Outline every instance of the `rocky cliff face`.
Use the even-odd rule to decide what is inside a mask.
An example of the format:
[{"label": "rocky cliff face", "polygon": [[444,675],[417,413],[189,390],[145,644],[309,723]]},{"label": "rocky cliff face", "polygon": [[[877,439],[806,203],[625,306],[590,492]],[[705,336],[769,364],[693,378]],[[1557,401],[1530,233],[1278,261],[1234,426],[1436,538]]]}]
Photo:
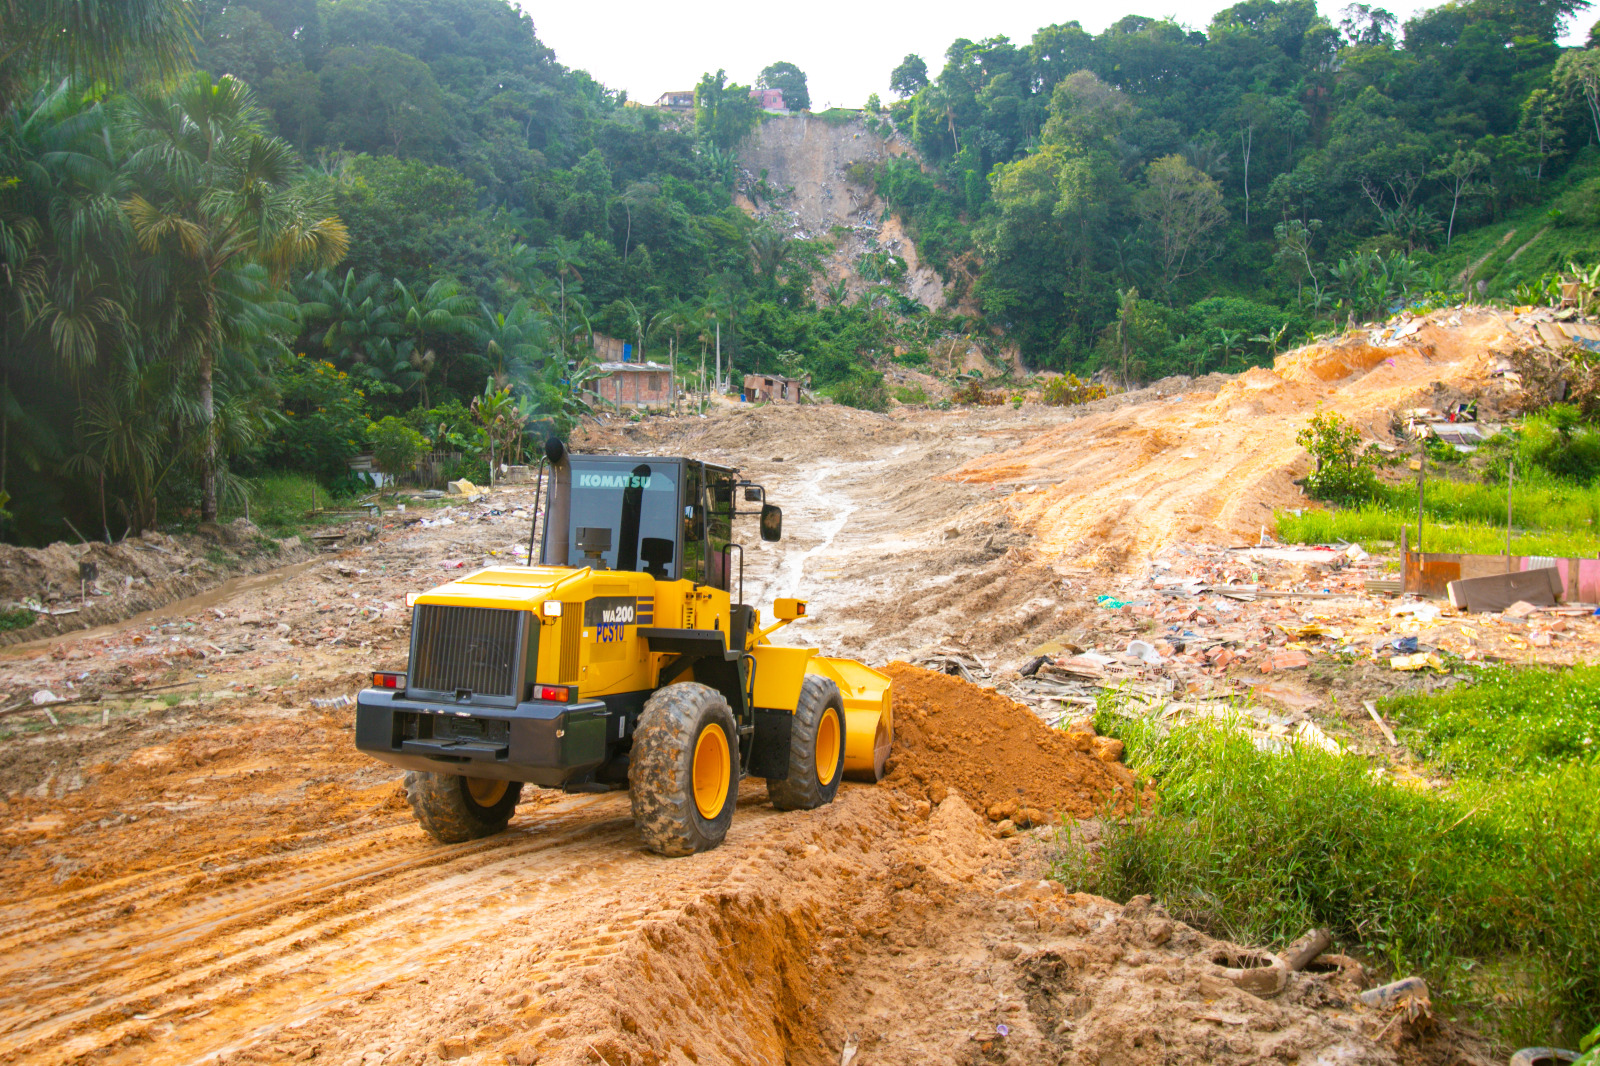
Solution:
[{"label": "rocky cliff face", "polygon": [[945,287],[937,272],[922,262],[899,220],[872,191],[871,169],[889,157],[912,154],[909,147],[896,133],[885,138],[859,120],[835,124],[807,115],[768,118],[738,150],[742,170],[740,206],[755,216],[770,220],[793,235],[808,239],[831,238],[837,243],[817,291],[843,279],[852,299],[872,284],[858,273],[861,256],[879,250],[903,257],[908,269],[900,287],[930,310],[945,304]]}]

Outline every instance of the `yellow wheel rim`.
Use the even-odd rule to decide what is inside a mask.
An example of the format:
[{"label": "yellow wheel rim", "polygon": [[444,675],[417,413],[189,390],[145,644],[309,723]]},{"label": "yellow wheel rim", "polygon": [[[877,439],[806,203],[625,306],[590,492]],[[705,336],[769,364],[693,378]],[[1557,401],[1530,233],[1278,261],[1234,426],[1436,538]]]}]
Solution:
[{"label": "yellow wheel rim", "polygon": [[491,807],[500,801],[504,796],[508,788],[508,782],[501,780],[465,778],[468,793],[477,804],[484,807]]},{"label": "yellow wheel rim", "polygon": [[841,739],[841,733],[838,713],[830,707],[825,709],[823,716],[818,726],[815,749],[816,759],[816,772],[819,783],[825,786],[832,782],[838,768]]},{"label": "yellow wheel rim", "polygon": [[692,787],[696,806],[701,816],[707,820],[715,819],[721,812],[729,790],[730,766],[727,739],[720,726],[712,722],[702,730],[696,742],[692,765]]}]

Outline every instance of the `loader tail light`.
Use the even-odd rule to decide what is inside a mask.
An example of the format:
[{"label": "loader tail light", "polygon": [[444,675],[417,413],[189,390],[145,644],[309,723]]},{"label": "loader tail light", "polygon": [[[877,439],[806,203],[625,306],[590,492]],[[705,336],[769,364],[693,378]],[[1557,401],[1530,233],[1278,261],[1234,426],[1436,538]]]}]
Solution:
[{"label": "loader tail light", "polygon": [[538,686],[537,691],[538,698],[542,700],[566,703],[572,702],[572,686]]},{"label": "loader tail light", "polygon": [[373,686],[377,688],[390,689],[405,689],[407,682],[407,674],[399,672],[373,672],[372,677]]}]

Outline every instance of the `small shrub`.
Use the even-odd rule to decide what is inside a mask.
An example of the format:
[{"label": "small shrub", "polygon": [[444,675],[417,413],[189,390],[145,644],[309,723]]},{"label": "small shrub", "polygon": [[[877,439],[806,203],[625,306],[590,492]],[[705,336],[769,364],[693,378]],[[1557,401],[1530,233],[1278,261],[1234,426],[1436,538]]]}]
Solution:
[{"label": "small shrub", "polygon": [[1315,499],[1338,501],[1358,501],[1371,499],[1379,488],[1374,470],[1381,460],[1380,455],[1371,445],[1363,449],[1359,430],[1335,412],[1319,412],[1313,415],[1308,425],[1297,433],[1296,441],[1311,454],[1315,465],[1305,484],[1308,495]]},{"label": "small shrub", "polygon": [[921,386],[895,386],[894,391],[895,399],[901,404],[910,406],[927,404],[929,400],[927,393]]},{"label": "small shrub", "polygon": [[388,416],[369,428],[367,434],[372,443],[374,463],[380,471],[393,477],[411,473],[427,446],[427,439],[404,420],[394,416]]},{"label": "small shrub", "polygon": [[930,360],[927,351],[914,349],[893,357],[893,361],[898,365],[918,367],[927,365]]},{"label": "small shrub", "polygon": [[872,411],[885,411],[888,406],[888,393],[882,372],[861,370],[832,387],[831,394],[837,403]]},{"label": "small shrub", "polygon": [[1075,374],[1070,372],[1066,375],[1054,378],[1047,382],[1042,391],[1042,403],[1053,406],[1070,406],[1104,398],[1109,394],[1106,386],[1080,380]]},{"label": "small shrub", "polygon": [[987,391],[983,389],[981,381],[973,380],[956,390],[951,397],[952,403],[977,406],[997,406],[1004,402],[1004,395],[998,391]]}]

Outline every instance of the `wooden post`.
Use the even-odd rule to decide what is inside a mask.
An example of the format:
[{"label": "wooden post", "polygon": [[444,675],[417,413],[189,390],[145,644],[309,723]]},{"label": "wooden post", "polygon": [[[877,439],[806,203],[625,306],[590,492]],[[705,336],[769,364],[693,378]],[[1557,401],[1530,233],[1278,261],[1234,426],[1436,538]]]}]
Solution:
[{"label": "wooden post", "polygon": [[1423,530],[1424,516],[1424,498],[1425,490],[1427,450],[1426,445],[1426,438],[1424,438],[1420,450],[1418,489],[1419,496],[1418,505],[1418,528],[1417,551],[1422,553],[1424,542]]},{"label": "wooden post", "polygon": [[1514,460],[1508,460],[1507,516],[1505,563],[1507,573],[1511,572],[1512,501],[1512,486],[1514,479]]},{"label": "wooden post", "polygon": [[1402,524],[1400,532],[1400,542],[1402,585],[1402,594],[1407,591],[1408,559],[1409,554],[1408,537],[1408,527]]}]

